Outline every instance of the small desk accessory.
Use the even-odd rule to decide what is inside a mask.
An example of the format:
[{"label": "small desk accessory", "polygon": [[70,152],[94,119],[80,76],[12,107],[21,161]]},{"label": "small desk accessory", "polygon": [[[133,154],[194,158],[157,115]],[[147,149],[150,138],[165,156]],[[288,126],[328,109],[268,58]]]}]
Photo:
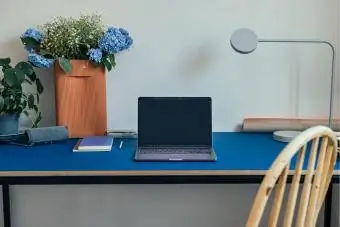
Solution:
[{"label": "small desk accessory", "polygon": [[137,137],[137,132],[132,130],[108,130],[107,133],[107,135],[113,136],[114,138],[125,139],[137,139],[138,135]]},{"label": "small desk accessory", "polygon": [[292,131],[286,130],[288,131],[275,131],[273,134],[274,141],[275,140],[281,142],[288,143],[293,139],[301,133],[298,131]]},{"label": "small desk accessory", "polygon": [[73,151],[76,152],[83,152],[102,151],[111,151],[113,143],[113,139],[114,140],[112,136],[88,136],[90,137],[85,137],[81,139],[79,139],[74,147]]},{"label": "small desk accessory", "polygon": [[[333,117],[333,94],[335,74],[335,48],[333,44],[328,41],[320,40],[311,40],[289,39],[259,39],[256,33],[250,29],[244,28],[240,28],[231,35],[230,42],[231,47],[237,52],[241,54],[249,54],[253,52],[257,47],[258,43],[292,43],[315,44],[320,44],[327,45],[332,50],[331,75],[330,100],[329,110],[328,125],[331,129]],[[275,139],[278,133],[280,138],[285,137],[285,140],[290,140],[296,136],[299,131],[288,131],[282,134],[282,132],[276,133]]]},{"label": "small desk accessory", "polygon": [[67,140],[69,137],[68,129],[64,126],[51,126],[51,127],[29,128],[22,131],[17,134],[5,135],[0,136],[0,143],[19,145],[26,146],[30,146],[42,144],[46,144],[59,142]]},{"label": "small desk accessory", "polygon": [[[272,132],[278,130],[302,131],[310,127],[317,125],[327,125],[329,121],[326,117],[305,117],[301,118],[293,117],[244,117],[242,124],[242,131],[249,132]],[[340,130],[340,118],[333,118],[333,128],[338,131]]]}]

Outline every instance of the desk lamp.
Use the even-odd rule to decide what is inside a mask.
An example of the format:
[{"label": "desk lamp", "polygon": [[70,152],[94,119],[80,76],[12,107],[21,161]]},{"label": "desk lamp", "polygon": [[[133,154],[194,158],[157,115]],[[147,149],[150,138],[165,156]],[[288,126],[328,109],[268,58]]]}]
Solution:
[{"label": "desk lamp", "polygon": [[[331,129],[331,124],[333,116],[332,117],[333,111],[333,95],[335,72],[335,47],[330,42],[321,40],[299,40],[277,39],[259,39],[255,32],[249,29],[245,28],[240,28],[233,33],[230,39],[230,44],[233,49],[237,52],[241,54],[249,54],[253,52],[257,47],[258,43],[300,43],[309,44],[307,43],[316,44],[324,44],[328,45],[331,49],[332,53],[332,61],[331,78],[330,99],[330,109],[329,116],[328,125]],[[274,139],[284,142],[288,142],[301,132],[299,131],[275,131],[273,134]]]}]

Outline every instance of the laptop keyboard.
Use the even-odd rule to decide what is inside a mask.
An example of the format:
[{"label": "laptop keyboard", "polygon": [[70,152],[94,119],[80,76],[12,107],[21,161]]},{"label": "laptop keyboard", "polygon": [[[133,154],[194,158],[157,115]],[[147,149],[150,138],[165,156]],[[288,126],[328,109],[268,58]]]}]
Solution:
[{"label": "laptop keyboard", "polygon": [[210,153],[211,151],[211,149],[207,148],[144,148],[140,149],[141,154],[142,153],[148,153],[148,154],[152,153],[156,153],[167,154],[167,153],[172,154],[195,154]]}]

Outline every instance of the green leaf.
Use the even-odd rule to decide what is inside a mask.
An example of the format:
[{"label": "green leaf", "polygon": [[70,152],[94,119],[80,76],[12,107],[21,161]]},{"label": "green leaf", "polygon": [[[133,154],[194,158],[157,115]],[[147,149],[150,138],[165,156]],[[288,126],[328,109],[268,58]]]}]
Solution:
[{"label": "green leaf", "polygon": [[22,97],[20,93],[16,93],[18,94],[15,94],[14,101],[14,103],[16,107],[20,107],[21,105],[21,99]]},{"label": "green leaf", "polygon": [[23,109],[21,108],[23,107],[18,106],[16,111],[17,113],[21,113]]},{"label": "green leaf", "polygon": [[28,103],[28,108],[30,109],[34,108],[34,97],[31,93],[28,97],[28,101],[27,99]]},{"label": "green leaf", "polygon": [[25,74],[18,70],[12,68],[8,68],[4,73],[4,79],[7,84],[11,87],[16,87],[20,86],[22,82],[23,82],[25,78]]},{"label": "green leaf", "polygon": [[79,44],[79,47],[80,53],[84,59],[87,59],[87,54],[89,49],[86,44]]},{"label": "green leaf", "polygon": [[36,105],[34,105],[33,108],[37,113],[38,111],[38,106]]},{"label": "green leaf", "polygon": [[27,102],[28,101],[24,100],[23,101],[21,104],[22,107],[25,108],[26,108],[27,104]]},{"label": "green leaf", "polygon": [[27,110],[24,110],[23,112],[25,116],[29,117],[29,114]]},{"label": "green leaf", "polygon": [[25,78],[25,74],[22,72],[18,70],[15,70],[15,73],[17,80],[18,81],[20,85],[24,82]]},{"label": "green leaf", "polygon": [[29,75],[27,75],[29,79],[33,82],[37,79],[37,77],[34,71],[33,72],[33,73]]},{"label": "green leaf", "polygon": [[2,66],[9,65],[11,61],[10,58],[0,58],[0,66]]},{"label": "green leaf", "polygon": [[36,94],[37,100],[37,104],[39,104],[40,100],[39,94]]},{"label": "green leaf", "polygon": [[1,95],[0,97],[0,112],[3,110],[4,106],[4,99]]},{"label": "green leaf", "polygon": [[13,68],[13,67],[9,65],[6,65],[2,66],[2,70],[3,74],[7,69]]},{"label": "green leaf", "polygon": [[27,37],[21,37],[21,39],[22,43],[26,46],[35,47],[39,45],[39,42],[34,39],[35,38]]},{"label": "green leaf", "polygon": [[45,50],[41,49],[37,52],[37,53],[42,56],[46,58],[49,58],[54,59],[54,56],[52,54]]},{"label": "green leaf", "polygon": [[41,48],[38,52],[39,55],[44,55],[49,53],[45,50],[43,48],[42,50]]},{"label": "green leaf", "polygon": [[6,97],[4,99],[4,106],[3,110],[10,110],[11,105],[10,104],[10,98]]},{"label": "green leaf", "polygon": [[34,122],[32,127],[35,128],[39,127],[38,126],[38,125],[42,119],[42,117],[41,112],[39,112],[37,117],[35,121]]},{"label": "green leaf", "polygon": [[58,61],[60,66],[63,70],[65,73],[69,73],[72,69],[72,64],[71,66],[70,60],[69,60],[65,58],[58,58]]},{"label": "green leaf", "polygon": [[32,75],[34,72],[32,65],[26,62],[19,62],[15,67],[15,69],[20,71],[27,75]]},{"label": "green leaf", "polygon": [[113,53],[112,55],[108,55],[108,57],[113,68],[116,66],[115,57],[115,56]]},{"label": "green leaf", "polygon": [[42,84],[39,78],[36,79],[36,83],[38,94],[39,94],[43,93],[44,89]]},{"label": "green leaf", "polygon": [[30,80],[26,79],[25,78],[25,82],[30,83],[28,84],[32,85],[32,82]]},{"label": "green leaf", "polygon": [[112,65],[110,61],[109,62],[108,58],[103,58],[103,63],[109,72],[110,71],[112,70]]}]

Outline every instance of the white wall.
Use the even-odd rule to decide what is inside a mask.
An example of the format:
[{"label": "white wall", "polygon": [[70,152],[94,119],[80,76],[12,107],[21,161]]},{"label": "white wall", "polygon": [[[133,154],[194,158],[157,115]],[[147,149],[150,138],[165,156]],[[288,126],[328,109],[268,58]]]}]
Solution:
[{"label": "white wall", "polygon": [[[234,29],[241,27],[251,27],[263,38],[308,38],[325,39],[337,43],[340,31],[337,20],[340,10],[337,0],[322,1],[314,0],[283,0],[279,1],[263,0],[254,1],[220,0],[99,0],[48,1],[38,0],[28,1],[15,0],[1,2],[0,15],[0,56],[11,56],[14,61],[25,59],[26,54],[23,50],[18,37],[29,26],[43,23],[57,15],[78,15],[80,11],[101,11],[107,24],[125,27],[130,31],[135,41],[133,49],[117,57],[117,68],[109,74],[107,86],[108,126],[113,129],[136,129],[136,100],[139,95],[160,95],[208,95],[213,97],[214,131],[229,131],[234,129],[244,116],[297,116],[314,116],[327,115],[328,111],[329,92],[330,50],[322,46],[262,45],[251,55],[246,56],[233,53],[228,44],[229,38]],[[242,186],[153,186],[147,186],[150,194],[146,195],[139,189],[144,186],[127,186],[97,187],[93,186],[73,187],[21,187],[13,190],[15,227],[58,226],[86,227],[105,226],[129,227],[140,221],[139,226],[159,227],[164,226],[199,226],[209,220],[212,226],[241,226],[245,219],[254,195],[254,187]],[[39,75],[46,87],[41,106],[44,114],[43,125],[54,125],[53,78],[50,72],[39,71]],[[129,200],[123,209],[118,209],[122,202],[120,196]],[[145,214],[146,219],[139,217],[136,208]],[[155,220],[151,214],[152,210],[159,215]],[[167,211],[172,214],[168,216],[160,211]],[[198,205],[194,208],[189,207],[189,203]],[[164,191],[171,192],[167,197]]]},{"label": "white wall", "polygon": [[[142,1],[132,0],[100,0],[96,1],[84,0],[70,1],[62,0],[50,7],[45,7],[48,2],[41,0],[33,0],[28,4],[21,0],[3,1],[1,9],[0,44],[1,56],[11,56],[16,60],[26,57],[19,39],[20,34],[28,27],[43,23],[57,15],[78,15],[80,11],[101,11],[107,24],[125,27],[130,31],[135,41],[133,48],[117,57],[117,69],[109,73],[107,86],[108,126],[114,129],[136,129],[137,97],[143,95],[208,95],[213,97],[214,131],[233,130],[236,125],[242,122],[243,117],[250,115],[262,116],[311,115],[327,115],[330,65],[330,53],[328,47],[315,45],[260,45],[259,49],[251,55],[246,56],[237,54],[229,47],[229,37],[234,30],[240,27],[249,27],[255,30],[261,38],[306,38],[325,39],[335,42],[337,37],[336,20],[337,13],[336,0],[323,1],[311,0],[293,0],[279,1],[261,0],[257,1],[187,0],[146,0]],[[39,73],[47,89],[43,99],[44,125],[54,124],[53,94],[52,76],[47,73]],[[17,7],[24,4],[23,8]]]}]

